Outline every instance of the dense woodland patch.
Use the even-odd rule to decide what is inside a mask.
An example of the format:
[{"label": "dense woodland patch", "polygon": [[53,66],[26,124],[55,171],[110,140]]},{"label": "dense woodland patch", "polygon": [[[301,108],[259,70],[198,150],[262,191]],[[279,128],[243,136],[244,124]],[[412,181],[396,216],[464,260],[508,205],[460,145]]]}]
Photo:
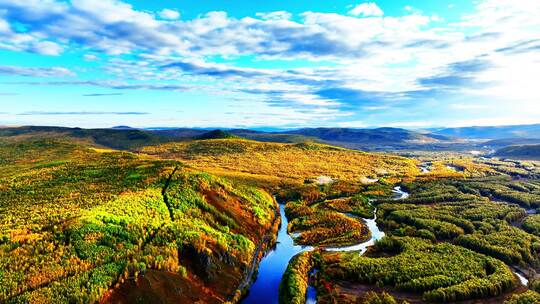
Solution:
[{"label": "dense woodland patch", "polygon": [[[402,290],[421,294],[424,300],[434,302],[445,302],[493,296],[498,295],[512,288],[517,284],[513,274],[503,262],[448,243],[437,244],[417,238],[407,238],[387,237],[378,242],[370,251],[367,256],[360,256],[356,253],[324,254],[321,262],[324,281],[345,280],[353,282],[389,286]],[[329,288],[321,296],[332,297],[332,285],[325,285]]]},{"label": "dense woodland patch", "polygon": [[271,196],[265,192],[252,188],[233,185],[222,179],[185,168],[180,163],[139,157],[130,153],[97,151],[74,144],[50,141],[38,141],[0,147],[0,155],[6,155],[2,168],[0,200],[0,223],[2,233],[0,237],[0,302],[93,302],[107,296],[114,298],[114,291],[108,295],[110,289],[128,279],[135,278],[151,269],[178,274],[194,292],[182,295],[176,300],[191,301],[202,298],[205,302],[221,302],[234,293],[266,232],[274,223],[276,205]]}]

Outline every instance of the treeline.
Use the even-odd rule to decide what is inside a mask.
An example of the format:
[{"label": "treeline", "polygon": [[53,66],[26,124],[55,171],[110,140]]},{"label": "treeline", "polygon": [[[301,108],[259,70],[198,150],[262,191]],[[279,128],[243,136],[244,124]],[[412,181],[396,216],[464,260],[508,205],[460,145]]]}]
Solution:
[{"label": "treeline", "polygon": [[405,301],[400,301],[396,300],[393,296],[386,292],[379,293],[373,292],[368,292],[363,301],[362,304],[406,304],[409,302]]},{"label": "treeline", "polygon": [[518,204],[526,208],[540,208],[540,190],[538,182],[524,181],[515,181],[499,179],[493,179],[495,180],[477,181],[472,181],[468,183],[470,187],[477,189],[481,195],[493,198],[493,199],[505,201],[505,202]]},{"label": "treeline", "polygon": [[350,197],[339,198],[323,201],[325,202],[319,203],[323,206],[337,211],[343,213],[347,213],[362,217],[363,218],[373,218],[374,214],[374,206],[372,205],[367,197],[361,194],[356,194]]},{"label": "treeline", "polygon": [[296,243],[304,245],[331,246],[342,246],[355,244],[370,238],[371,234],[367,226],[359,219],[342,214],[326,207],[324,203],[308,205],[300,201],[288,202],[285,211],[289,221],[288,232],[299,232],[300,234],[295,240]]},{"label": "treeline", "polygon": [[290,261],[280,283],[279,292],[279,304],[302,304],[306,303],[306,294],[309,282],[309,275],[314,266],[313,253],[311,252],[303,252],[293,257]]},{"label": "treeline", "polygon": [[540,303],[540,294],[534,291],[530,290],[520,294],[516,294],[512,295],[512,297],[504,302],[504,304],[533,304]]}]

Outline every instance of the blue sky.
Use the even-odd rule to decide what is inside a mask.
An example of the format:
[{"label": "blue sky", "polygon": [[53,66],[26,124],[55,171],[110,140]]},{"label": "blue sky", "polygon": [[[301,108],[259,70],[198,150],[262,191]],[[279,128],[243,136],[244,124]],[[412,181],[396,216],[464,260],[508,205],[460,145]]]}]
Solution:
[{"label": "blue sky", "polygon": [[540,71],[540,0],[525,0],[517,2],[500,0],[374,1],[231,1],[209,0],[198,1],[102,0],[0,0],[0,125],[53,125],[91,127],[107,127],[118,125],[141,127],[173,126],[182,127],[306,127],[323,126],[356,127],[385,126],[420,128],[439,126],[497,125],[540,122],[540,94],[537,86]]}]

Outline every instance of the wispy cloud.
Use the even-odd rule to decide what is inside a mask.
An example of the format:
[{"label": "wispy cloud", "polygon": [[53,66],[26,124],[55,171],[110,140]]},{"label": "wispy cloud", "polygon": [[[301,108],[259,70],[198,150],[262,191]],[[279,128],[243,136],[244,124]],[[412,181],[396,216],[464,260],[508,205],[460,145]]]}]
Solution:
[{"label": "wispy cloud", "polygon": [[11,82],[0,82],[4,85],[19,85],[42,86],[78,86],[99,87],[120,90],[145,90],[168,91],[186,91],[199,88],[199,89],[206,88],[202,86],[192,85],[157,84],[132,84],[116,81],[13,81]]},{"label": "wispy cloud", "polygon": [[3,75],[17,76],[34,77],[45,77],[43,78],[52,77],[59,77],[57,78],[66,77],[73,77],[77,75],[68,69],[61,67],[42,68],[32,67],[7,66],[0,66],[0,74]]},{"label": "wispy cloud", "polygon": [[460,110],[473,110],[486,109],[490,107],[489,105],[481,104],[467,104],[459,103],[455,103],[449,105],[450,108]]},{"label": "wispy cloud", "polygon": [[91,94],[83,94],[84,97],[101,97],[114,96],[118,96],[125,95],[122,93],[95,93]]},{"label": "wispy cloud", "polygon": [[151,113],[147,112],[115,112],[93,111],[78,111],[66,112],[46,111],[30,111],[26,112],[19,113],[16,115],[29,116],[53,115],[55,116],[58,115],[58,116],[65,115],[147,115]]},{"label": "wispy cloud", "polygon": [[265,72],[256,69],[238,68],[229,67],[221,65],[213,64],[197,63],[177,61],[161,66],[162,69],[167,70],[177,69],[186,72],[194,74],[218,77],[254,77],[261,76],[265,74]]}]

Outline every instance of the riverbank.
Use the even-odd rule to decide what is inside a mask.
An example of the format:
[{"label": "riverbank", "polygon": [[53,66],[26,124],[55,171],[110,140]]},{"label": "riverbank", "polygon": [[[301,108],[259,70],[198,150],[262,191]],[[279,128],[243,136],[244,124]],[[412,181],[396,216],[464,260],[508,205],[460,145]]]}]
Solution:
[{"label": "riverbank", "polygon": [[278,232],[276,245],[273,249],[269,250],[259,264],[257,276],[245,298],[241,300],[241,304],[255,304],[262,303],[275,304],[279,303],[279,286],[283,275],[289,263],[290,259],[299,253],[313,250],[312,246],[303,246],[295,245],[292,237],[287,232],[288,221],[285,212],[285,205],[280,204],[279,212],[281,220],[281,224]]}]

